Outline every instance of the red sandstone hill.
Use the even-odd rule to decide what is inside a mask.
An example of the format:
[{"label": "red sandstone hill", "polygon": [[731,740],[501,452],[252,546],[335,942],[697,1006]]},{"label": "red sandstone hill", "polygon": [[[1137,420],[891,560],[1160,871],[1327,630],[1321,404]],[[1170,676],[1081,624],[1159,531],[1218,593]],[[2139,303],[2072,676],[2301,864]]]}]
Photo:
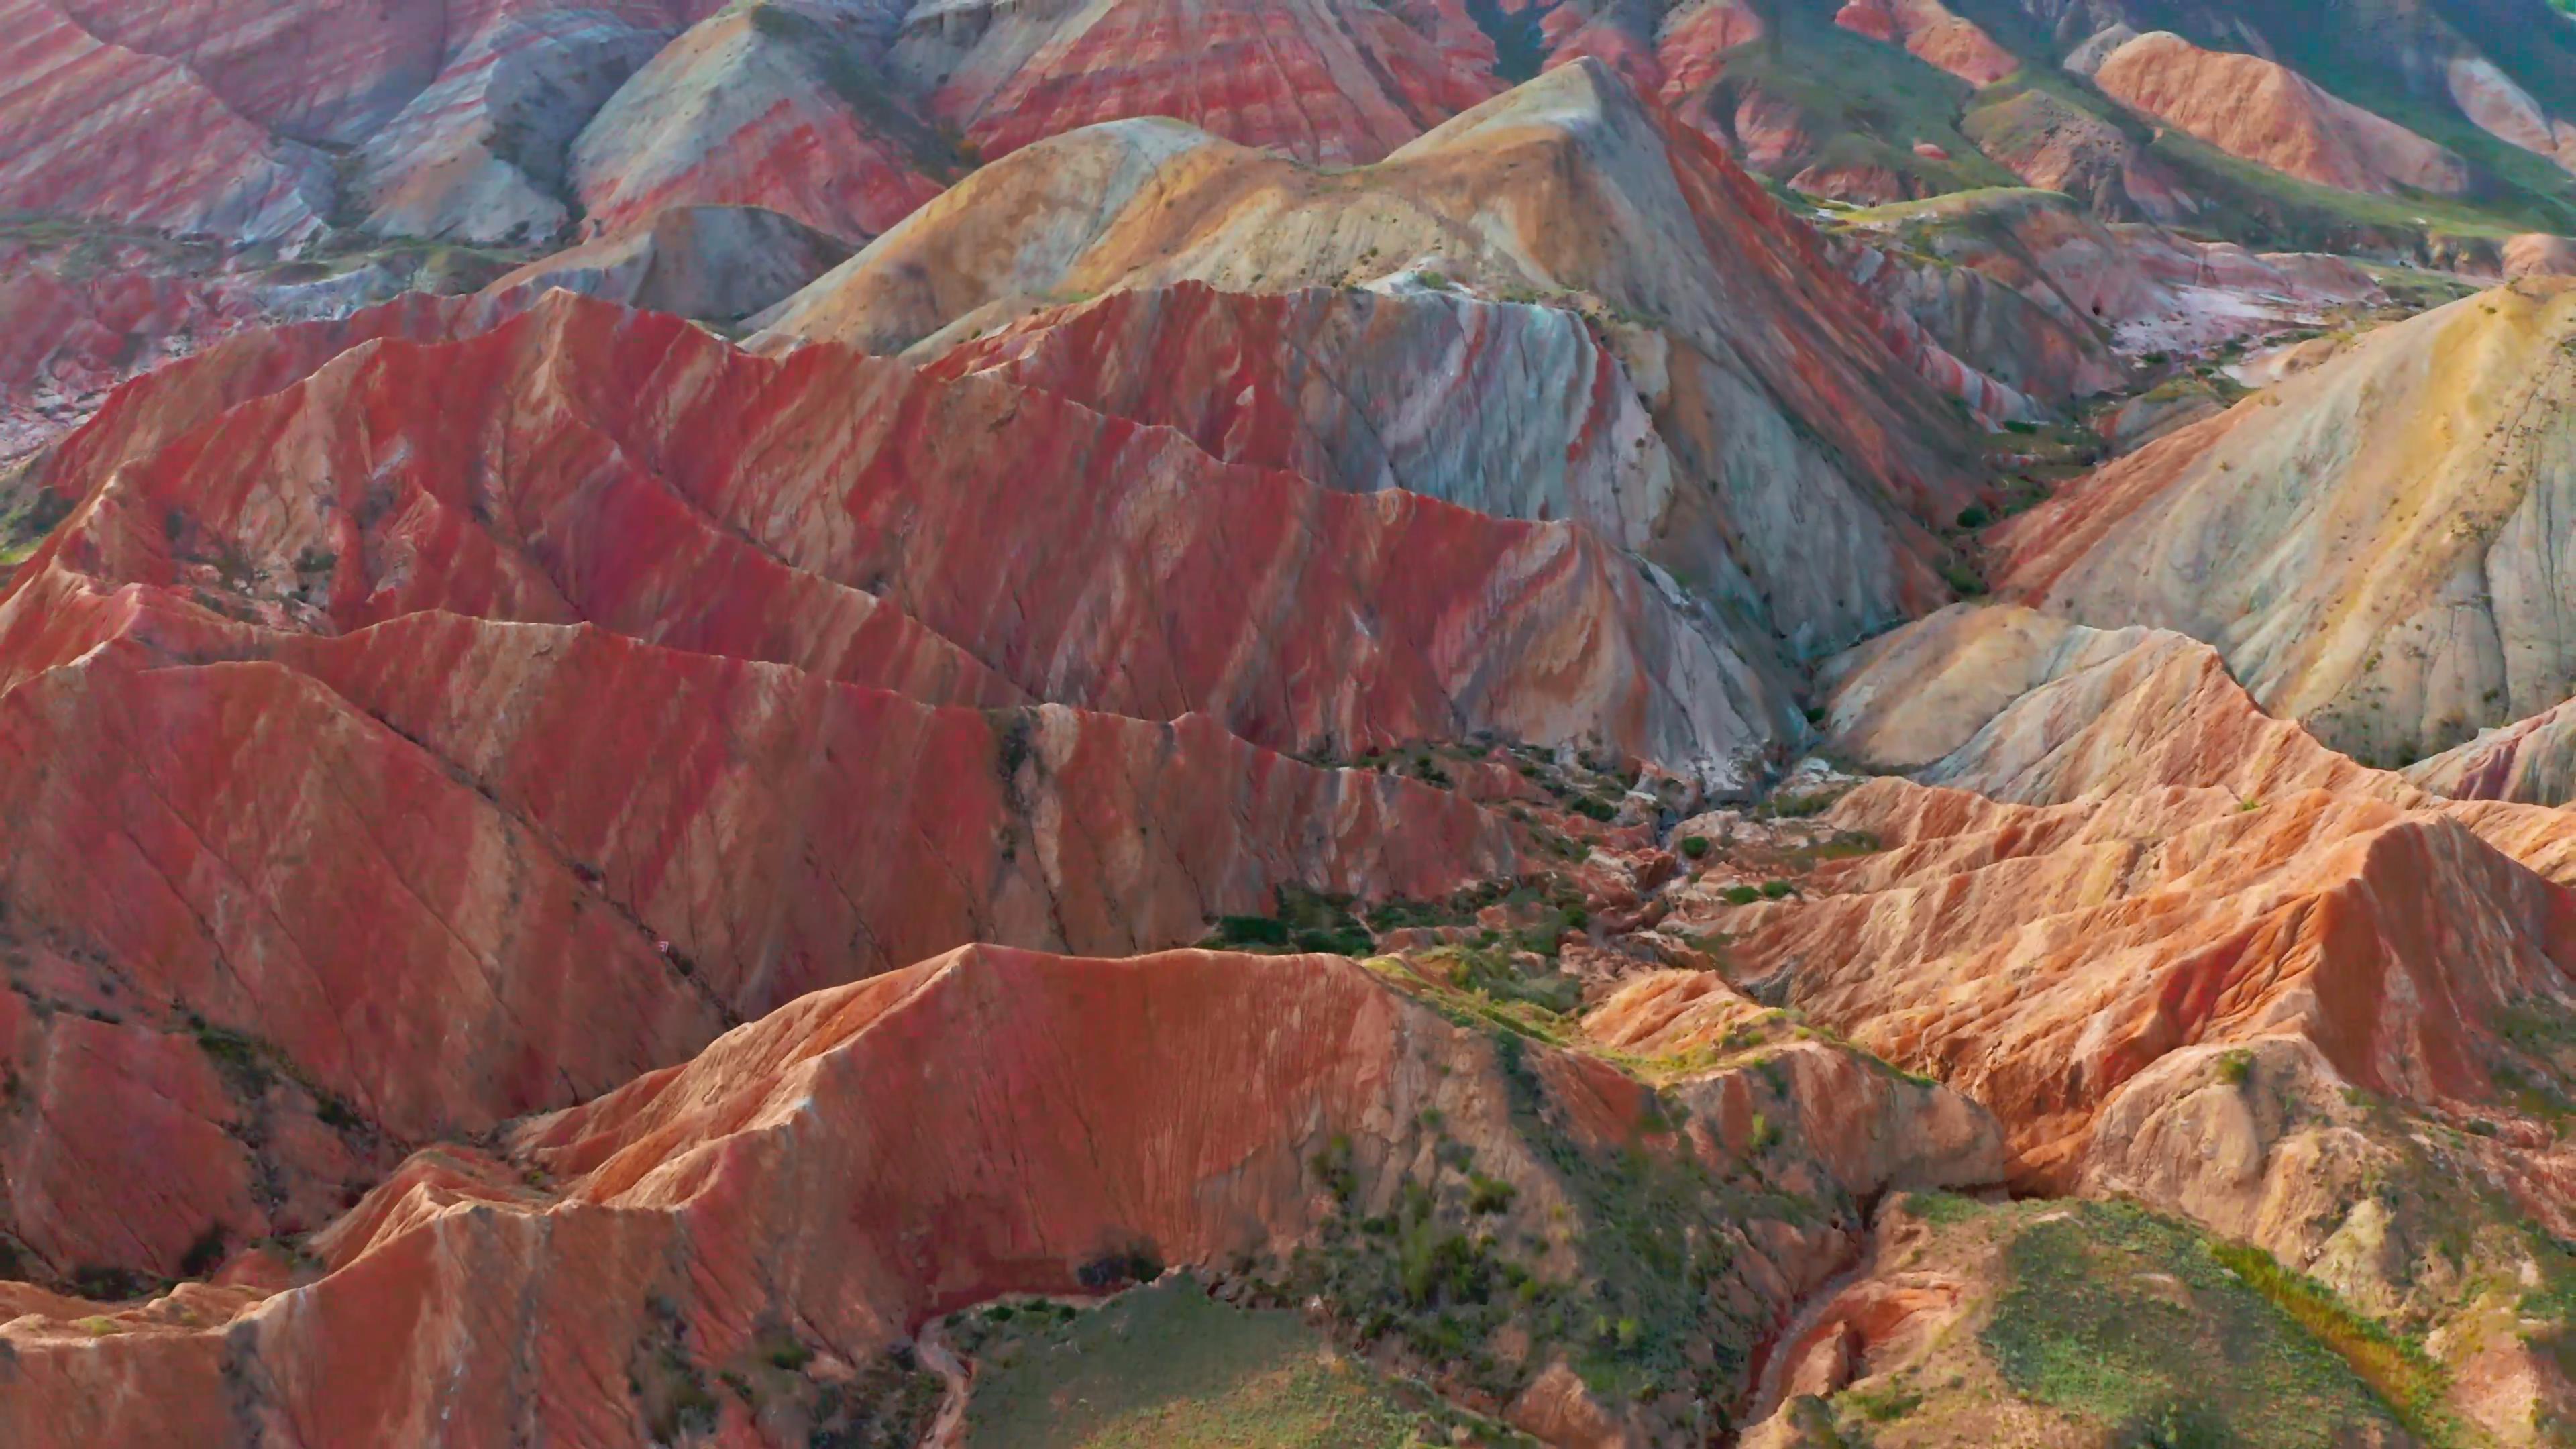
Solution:
[{"label": "red sandstone hill", "polygon": [[[1175,954],[1111,963],[975,947],[791,1004],[718,1040],[694,1061],[510,1132],[504,1160],[458,1148],[421,1154],[311,1243],[305,1267],[256,1253],[210,1284],[83,1328],[78,1304],[4,1287],[14,1388],[0,1412],[12,1444],[255,1440],[293,1425],[304,1436],[477,1442],[521,1426],[607,1445],[669,1437],[672,1389],[631,1387],[621,1365],[700,1384],[783,1362],[790,1377],[744,1398],[707,1399],[707,1430],[752,1442],[832,1414],[824,1388],[867,1373],[938,1314],[1010,1291],[1066,1294],[1119,1283],[1137,1260],[1210,1264],[1273,1293],[1326,1266],[1313,1253],[1372,1213],[1497,1230],[1484,1247],[1546,1290],[1520,1297],[1525,1336],[1553,1295],[1614,1309],[1641,1286],[1596,1266],[1629,1235],[1580,1175],[1625,1151],[1725,1185],[1748,1208],[1692,1230],[1709,1293],[1703,1327],[1734,1367],[1704,1371],[1717,1394],[1741,1393],[1747,1341],[1849,1250],[1861,1202],[1888,1188],[1970,1184],[1994,1167],[1993,1124],[1948,1093],[1866,1068],[1846,1049],[1810,1045],[1769,1069],[1703,1070],[1659,1095],[1583,1050],[1498,1048],[1341,958]],[[1540,1327],[1504,1380],[1539,1381],[1564,1347]],[[1687,1130],[1640,1125],[1640,1109],[1662,1098],[1687,1115]],[[155,1393],[109,1399],[96,1391],[105,1376],[154,1381]],[[1548,1401],[1528,1394],[1506,1412],[1545,1425]]]},{"label": "red sandstone hill", "polygon": [[[2384,211],[2428,189],[2499,237],[2546,227],[2563,121],[2546,28],[2509,54],[2471,0],[2435,0],[2326,49],[2282,7],[1927,0],[1192,0],[678,3],[0,0],[0,402],[0,1398],[9,1444],[1012,1444],[999,1407],[1037,1375],[1048,1433],[1157,1378],[1131,1316],[1172,1298],[1297,1346],[1249,1369],[1195,1339],[1175,1365],[1219,1368],[1116,1423],[1126,1442],[1180,1442],[1201,1410],[1284,1443],[1899,1444],[2552,1445],[2575,1423],[2576,857],[2559,553],[2570,304],[2537,241],[2443,253],[2534,276],[2380,331],[2456,278],[2103,224],[2114,213],[2236,226],[2252,159]],[[2267,391],[2089,474],[2098,431],[2220,381],[2221,345],[2298,328],[2314,368],[2245,364]],[[2083,196],[1996,189],[1838,217],[1752,173],[1900,187],[2022,177]]]}]

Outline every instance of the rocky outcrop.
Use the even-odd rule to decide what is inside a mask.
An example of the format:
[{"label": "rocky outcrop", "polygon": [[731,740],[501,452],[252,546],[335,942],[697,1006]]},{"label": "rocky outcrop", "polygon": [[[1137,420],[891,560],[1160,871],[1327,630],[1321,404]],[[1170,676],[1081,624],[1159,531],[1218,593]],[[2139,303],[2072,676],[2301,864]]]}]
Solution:
[{"label": "rocky outcrop", "polygon": [[2404,772],[2407,778],[2428,790],[2454,798],[2500,800],[2551,806],[2576,804],[2576,708],[2564,703],[2503,727],[2483,730],[2473,739],[2414,764]]},{"label": "rocky outcrop", "polygon": [[[146,459],[118,459],[133,483],[115,505],[56,541],[86,568],[176,585],[198,560],[246,557],[258,572],[248,602],[261,618],[353,628],[429,608],[546,622],[588,619],[659,641],[831,671],[881,599],[1036,696],[1154,720],[1204,709],[1246,736],[1282,749],[1365,748],[1493,730],[1547,744],[1595,741],[1713,783],[1740,776],[1798,727],[1784,694],[1687,605],[1581,528],[1499,521],[1402,493],[1360,498],[1213,459],[1182,439],[990,379],[931,380],[900,364],[817,347],[780,362],[744,355],[675,318],[629,313],[556,292],[530,316],[448,347],[381,346],[353,354]],[[238,487],[206,492],[208,456],[236,458]],[[1341,685],[1288,689],[1326,658]],[[155,497],[199,521],[172,540]],[[73,497],[91,490],[66,471],[48,485]],[[318,426],[333,440],[318,457],[302,441]]]},{"label": "rocky outcrop", "polygon": [[673,40],[611,95],[572,142],[567,175],[591,235],[630,231],[668,207],[712,204],[762,207],[854,244],[879,234],[937,192],[959,158],[861,53],[858,41],[786,4],[755,4],[725,10]]},{"label": "rocky outcrop", "polygon": [[2393,194],[2398,187],[2455,195],[2468,188],[2469,170],[2458,156],[2398,125],[2339,98],[2283,66],[2259,56],[2207,51],[2169,32],[2158,31],[2129,40],[2103,58],[2091,76],[2106,94],[2238,157],[2316,184],[2354,191]]},{"label": "rocky outcrop", "polygon": [[2037,405],[2029,410],[2002,408],[1988,414],[1991,419],[2029,418],[2123,386],[2128,371],[2113,353],[2104,330],[2036,300],[1974,267],[1914,264],[1875,246],[1853,245],[1846,252],[1849,274],[1893,315],[1910,319],[1945,351]]},{"label": "rocky outcrop", "polygon": [[1830,661],[1824,673],[1830,747],[1865,766],[2016,803],[2052,805],[2103,792],[2174,787],[2227,790],[2240,800],[2314,789],[2421,803],[2396,777],[2373,771],[2327,749],[2295,724],[2265,715],[2229,676],[2214,649],[2181,635],[2147,628],[2093,629],[2018,607],[1957,605]]},{"label": "rocky outcrop", "polygon": [[[57,1276],[98,1264],[175,1273],[196,1240],[311,1229],[371,1153],[573,1099],[685,1054],[740,1013],[967,938],[1119,951],[1195,937],[1212,915],[1263,910],[1276,883],[1309,876],[1316,889],[1374,892],[1407,870],[1366,842],[1413,839],[1420,891],[1435,895],[1514,860],[1505,828],[1451,797],[1376,775],[1321,771],[1263,754],[1198,717],[1166,726],[1059,710],[993,715],[584,631],[420,615],[332,642],[221,630],[183,607],[156,606],[78,664],[37,673],[5,696],[12,748],[58,767],[8,782],[29,826],[10,860],[14,1070],[33,1085],[13,1167],[10,1232]],[[190,1118],[220,1130],[258,1113],[300,1128],[202,1142],[136,1177],[215,1171],[232,1198],[177,1187],[96,1200],[86,1148],[36,1150],[65,1112],[119,1114],[166,1071],[67,1072],[86,1014],[123,1032],[121,1059],[243,1068],[237,1091]],[[258,880],[278,910],[241,914],[240,880]],[[148,1155],[170,1144],[109,1133],[97,1141]],[[878,667],[887,678],[922,672],[899,652]],[[743,870],[753,841],[774,863]]]},{"label": "rocky outcrop", "polygon": [[2524,281],[2382,330],[2262,395],[2113,464],[1997,533],[2004,593],[2085,623],[2172,628],[2214,644],[2257,699],[2358,756],[2397,765],[2469,740],[2476,730],[2540,712],[2576,691],[2557,621],[2567,606],[2550,581],[2563,575],[2549,526],[2569,477],[2563,440],[2564,390],[2576,381],[2561,343],[2576,324],[2576,293],[2560,282]]}]

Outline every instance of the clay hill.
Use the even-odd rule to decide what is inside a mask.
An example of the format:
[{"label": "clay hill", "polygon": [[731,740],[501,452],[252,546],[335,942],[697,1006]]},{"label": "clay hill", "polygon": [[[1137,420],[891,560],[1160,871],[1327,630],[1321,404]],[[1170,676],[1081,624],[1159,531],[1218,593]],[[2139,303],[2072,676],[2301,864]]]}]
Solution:
[{"label": "clay hill", "polygon": [[481,1445],[1701,1449],[2542,1449],[2576,1437],[2576,561],[2564,560],[2576,459],[2576,21],[2547,0],[1087,0],[422,0],[0,0],[0,1135],[0,1443],[35,1446]]}]

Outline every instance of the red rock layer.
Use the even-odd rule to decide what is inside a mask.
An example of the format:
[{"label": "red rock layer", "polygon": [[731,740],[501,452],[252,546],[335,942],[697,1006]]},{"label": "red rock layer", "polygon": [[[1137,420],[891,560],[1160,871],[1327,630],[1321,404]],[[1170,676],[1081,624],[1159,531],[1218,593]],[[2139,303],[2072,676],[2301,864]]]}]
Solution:
[{"label": "red rock layer", "polygon": [[1579,528],[1499,521],[1399,493],[1358,498],[1211,459],[1184,440],[989,379],[933,380],[899,364],[817,347],[775,361],[741,353],[676,318],[632,313],[558,293],[522,319],[444,348],[383,344],[127,468],[131,482],[107,510],[61,539],[75,567],[167,584],[245,554],[267,572],[253,594],[265,616],[353,628],[429,607],[543,621],[595,620],[649,639],[830,671],[880,596],[1030,695],[1148,719],[1204,710],[1252,740],[1286,749],[1372,746],[1493,729],[1551,743],[1593,738],[1679,770],[1767,740],[1722,651],[1618,555]]},{"label": "red rock layer", "polygon": [[1879,40],[1899,44],[1924,62],[1978,86],[1993,84],[2020,69],[2020,61],[1994,41],[1982,28],[1950,11],[1940,0],[1850,0],[1836,15],[1836,24]]},{"label": "red rock layer", "polygon": [[[13,1165],[10,1229],[56,1272],[101,1263],[167,1272],[211,1225],[234,1239],[312,1225],[372,1143],[419,1141],[595,1092],[695,1048],[731,1017],[972,938],[1123,952],[1195,936],[1213,914],[1261,911],[1281,880],[1341,891],[1440,893],[1516,866],[1504,828],[1459,799],[1378,774],[1319,771],[1260,752],[1196,717],[1166,726],[1053,710],[1025,715],[942,708],[781,668],[650,648],[610,634],[421,615],[336,640],[269,636],[177,607],[177,618],[146,618],[80,664],[47,670],[0,696],[0,731],[13,757],[55,762],[6,781],[6,804],[24,822],[0,868],[11,905],[14,1069],[37,1089]],[[124,1027],[158,1055],[206,1065],[190,1035],[211,1022],[308,1095],[303,1136],[249,1143],[72,1130],[81,1120],[153,1122],[150,1074],[69,1073],[59,1063],[90,1028],[80,1011]],[[161,1172],[207,1172],[284,1189],[258,1213],[201,1192],[147,1190]],[[171,1157],[102,1204],[81,1194],[98,1147]],[[311,1128],[330,1101],[346,1109],[338,1132]]]},{"label": "red rock layer", "polygon": [[1795,959],[1794,999],[1871,1048],[1954,1081],[2005,1119],[2023,1183],[2064,1188],[2083,1156],[2094,1116],[2120,1087],[2167,1052],[2292,1032],[2315,1041],[2345,1080],[2420,1103],[2499,1111],[2504,1094],[2486,1072],[2504,1007],[2534,994],[2561,999],[2576,961],[2576,896],[2534,875],[2454,821],[2318,792],[2290,795],[2247,810],[2216,792],[2118,796],[2055,807],[2018,807],[1894,782],[1868,786],[1838,809],[1837,823],[1872,832],[1888,851],[1837,872],[1832,892],[1806,904],[1748,909],[1729,948],[1749,975]]},{"label": "red rock layer", "polygon": [[150,5],[121,4],[116,0],[52,0],[52,4],[105,43],[179,63],[234,111],[258,126],[301,141],[354,144],[401,109],[431,81],[446,57],[451,25],[473,6],[436,0],[394,6],[335,0],[280,0],[276,3],[245,3],[241,0],[176,0]]},{"label": "red rock layer", "polygon": [[837,33],[787,7],[764,5],[728,10],[687,31],[636,72],[584,127],[570,154],[569,177],[585,208],[585,234],[617,234],[647,223],[665,208],[714,204],[759,206],[854,243],[882,232],[942,188],[933,175],[955,160],[927,124],[906,113],[886,79],[866,65]]},{"label": "red rock layer", "polygon": [[0,32],[10,36],[11,62],[0,78],[0,210],[53,213],[124,225],[248,241],[303,238],[320,230],[330,195],[330,162],[318,150],[279,140],[229,107],[193,73],[175,62],[100,41],[50,0],[0,0]]},{"label": "red rock layer", "polygon": [[[1095,122],[1143,116],[1173,116],[1244,145],[1277,149],[1304,160],[1338,165],[1374,161],[1500,88],[1489,76],[1460,67],[1453,56],[1382,8],[1339,0],[1287,0],[1257,5],[1171,0],[1117,0],[1041,17],[996,6],[985,33],[933,97],[934,113],[959,125],[989,158]],[[936,47],[946,14],[921,21],[933,34],[908,33],[904,48]]]},{"label": "red rock layer", "polygon": [[274,327],[222,341],[118,386],[88,423],[34,463],[30,481],[51,488],[67,502],[76,502],[122,460],[142,457],[231,407],[290,386],[342,352],[379,338],[445,340],[479,330],[512,313],[529,298],[519,293],[480,298],[440,297],[414,292],[339,319]]},{"label": "red rock layer", "polygon": [[2093,79],[2107,94],[2239,157],[2318,184],[2355,191],[2389,193],[2401,186],[2455,195],[2468,186],[2467,167],[2457,156],[2404,128],[2331,95],[2289,69],[2257,56],[2206,51],[2170,33],[2156,32],[2129,41],[2103,60]]},{"label": "red rock layer", "polygon": [[[1578,1271],[1571,1235],[1609,1230],[1535,1150],[1516,1114],[1542,1112],[1579,1150],[1669,1153],[1758,1187],[1725,1236],[1708,1291],[1748,1323],[1773,1324],[1850,1249],[1860,1222],[1845,1204],[1892,1186],[1966,1182],[1949,1167],[1992,1168],[1992,1124],[1949,1093],[1909,1084],[1817,1042],[1692,1085],[1690,1126],[1665,1137],[1639,1126],[1643,1090],[1603,1062],[1528,1044],[1522,1095],[1484,1032],[1456,1026],[1341,958],[1173,954],[1130,961],[1083,961],[977,946],[866,983],[808,997],[721,1039],[694,1061],[509,1133],[510,1163],[461,1148],[422,1154],[309,1246],[319,1271],[292,1288],[267,1254],[249,1255],[225,1279],[77,1326],[88,1306],[19,1289],[0,1301],[15,1376],[0,1421],[11,1443],[254,1442],[282,1430],[333,1442],[496,1441],[514,1432],[609,1446],[668,1436],[652,1395],[653,1376],[761,1375],[790,1342],[816,1363],[812,1381],[762,1379],[788,1398],[845,1377],[946,1311],[1008,1292],[1075,1293],[1086,1265],[1135,1252],[1224,1271],[1283,1260],[1337,1209],[1308,1164],[1334,1143],[1347,1154],[1354,1212],[1384,1212],[1429,1172],[1436,1141],[1516,1192],[1479,1222],[1552,1279]],[[711,1394],[709,1431],[730,1443],[766,1436],[748,1396]],[[1929,1143],[1947,1159],[1929,1170],[1910,1155]]]},{"label": "red rock layer", "polygon": [[1702,0],[1670,17],[1662,32],[1657,52],[1665,77],[1661,92],[1665,101],[1676,106],[1713,83],[1722,75],[1724,52],[1759,39],[1766,33],[1762,19],[1745,0]]},{"label": "red rock layer", "polygon": [[[987,378],[944,381],[826,346],[757,359],[678,320],[555,294],[522,314],[497,301],[418,302],[278,334],[249,334],[140,382],[43,464],[45,483],[82,502],[0,597],[0,729],[11,757],[49,762],[0,782],[17,829],[0,863],[19,960],[12,1059],[40,1092],[14,1125],[170,1117],[136,1092],[184,1105],[119,1164],[23,1142],[8,1228],[52,1274],[100,1264],[170,1272],[211,1227],[231,1238],[308,1226],[392,1149],[583,1095],[690,1050],[733,1015],[977,938],[1120,952],[1191,938],[1212,915],[1263,910],[1275,885],[1431,897],[1519,867],[1510,830],[1459,797],[1373,773],[1314,770],[1235,738],[1370,743],[1494,728],[1702,749],[1718,722],[1682,647],[1700,637],[1618,556],[1570,525],[1512,524],[1398,494],[1361,498],[1214,460],[1182,439]],[[171,1180],[109,1214],[79,1184],[168,1156]],[[1034,694],[1180,720],[1172,725],[1065,710],[987,713]],[[133,1038],[104,1052],[80,1014]]]},{"label": "red rock layer", "polygon": [[1941,595],[1926,521],[1946,526],[1970,500],[1959,411],[1885,342],[1885,317],[1825,255],[1817,237],[1712,142],[1636,96],[1596,60],[1565,65],[1447,124],[1366,171],[1338,177],[1239,149],[1165,122],[1129,122],[1056,138],[980,170],[767,318],[762,349],[819,339],[928,357],[1061,298],[1197,280],[1234,293],[1453,278],[1487,297],[1537,296],[1576,309],[1593,297],[1636,320],[1603,330],[1633,358],[1660,433],[1745,527],[1740,566],[1783,604],[1780,631],[1805,651],[1848,642]]}]

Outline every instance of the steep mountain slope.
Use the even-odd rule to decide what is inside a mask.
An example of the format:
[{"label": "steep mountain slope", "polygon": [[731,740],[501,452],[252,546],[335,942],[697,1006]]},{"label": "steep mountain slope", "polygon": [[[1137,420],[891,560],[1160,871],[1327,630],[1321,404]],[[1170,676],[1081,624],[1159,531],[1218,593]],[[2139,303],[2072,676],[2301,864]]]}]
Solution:
[{"label": "steep mountain slope", "polygon": [[2166,31],[2137,36],[2112,50],[2092,66],[2091,77],[2110,96],[2208,141],[2230,154],[2299,178],[2346,190],[2390,192],[2399,187],[2455,195],[2469,185],[2466,164],[2418,135],[2329,94],[2285,68],[2258,57],[2207,52]]},{"label": "steep mountain slope", "polygon": [[1307,162],[1370,163],[1501,87],[1385,7],[1342,0],[1288,0],[1260,6],[1210,5],[1181,0],[1095,0],[1070,7],[1033,7],[980,3],[916,7],[887,59],[932,91],[931,113],[957,126],[987,156],[1000,157],[1033,141],[1098,122],[1145,116],[1175,116],[1242,145],[1273,147]]},{"label": "steep mountain slope", "polygon": [[[1609,1357],[1630,1374],[1677,1373],[1671,1394],[1619,1395],[1614,1413],[1661,1439],[1743,1388],[1754,1337],[1861,1227],[1858,1203],[1891,1186],[1967,1185],[1994,1164],[1993,1125],[1955,1096],[1871,1069],[1845,1049],[1807,1044],[1771,1067],[1700,1068],[1657,1091],[1583,1050],[1550,1048],[1457,1026],[1347,959],[1184,953],[1109,963],[975,946],[863,984],[803,999],[623,1091],[513,1130],[508,1165],[458,1148],[421,1156],[313,1243],[321,1272],[291,1287],[266,1263],[91,1333],[57,1316],[78,1307],[18,1291],[6,1331],[21,1377],[0,1418],[22,1444],[267,1433],[276,1424],[365,1439],[504,1433],[514,1423],[611,1442],[810,1425],[878,1407],[865,1395],[923,1320],[1004,1292],[1096,1292],[1173,1262],[1215,1263],[1255,1294],[1353,1294],[1383,1254],[1353,1224],[1386,1213],[1460,1262],[1422,1304],[1445,1320],[1509,1317],[1526,1337],[1519,1362],[1475,1366],[1430,1347],[1428,1368],[1541,1426],[1549,1400],[1517,1391],[1565,1370],[1591,1316],[1668,1294],[1635,1252],[1681,1252],[1704,1289],[1685,1319],[1630,1334]],[[1737,1213],[1635,1226],[1588,1179],[1627,1158],[1723,1192]],[[766,1362],[787,1372],[738,1398],[709,1392]],[[169,1392],[110,1402],[96,1386],[138,1374]],[[1535,1290],[1483,1304],[1469,1290],[1507,1273]],[[640,1366],[645,1405],[617,1372],[580,1372],[590,1360]],[[494,1289],[521,1306],[506,1326],[483,1319]],[[266,1387],[229,1397],[217,1386],[227,1371]],[[1269,1045],[1246,1060],[1228,1045],[1250,1037]]]},{"label": "steep mountain slope", "polygon": [[1266,293],[1409,277],[1421,288],[1465,283],[1482,301],[1582,311],[1627,371],[1692,487],[1675,489],[1705,533],[1676,543],[1690,583],[1725,596],[1729,571],[1748,577],[1774,625],[1799,653],[1821,653],[1914,611],[1940,590],[1927,522],[1948,520],[1969,502],[1966,430],[1922,374],[1886,342],[1887,315],[1841,277],[1802,228],[1706,142],[1649,108],[1596,61],[1580,60],[1471,112],[1363,172],[1319,173],[1165,123],[1124,123],[1065,136],[983,169],[775,312],[759,345],[780,349],[810,338],[929,358],[1063,299],[1198,280],[1224,292]]},{"label": "steep mountain slope", "polygon": [[755,4],[726,9],[674,40],[608,98],[573,141],[567,174],[592,232],[613,234],[631,229],[667,207],[704,204],[757,205],[852,242],[875,236],[937,192],[957,161],[950,145],[908,111],[889,81],[869,64],[858,40],[784,4]]},{"label": "steep mountain slope", "polygon": [[2563,281],[2535,279],[2471,298],[2374,334],[2320,367],[2113,465],[1996,534],[2002,591],[2085,623],[2168,627],[2214,643],[2257,698],[2361,757],[2399,765],[2576,694],[2559,635],[2558,492],[2566,486],[2570,325],[2576,325],[2576,294]]},{"label": "steep mountain slope", "polygon": [[2537,0],[745,0],[1,1],[0,450],[0,1438],[13,1444],[1322,1445],[2246,1445],[2261,1449],[2533,1449],[2576,1442],[2576,842],[2560,535],[2576,284],[2551,275],[2576,224],[2576,26]]}]

